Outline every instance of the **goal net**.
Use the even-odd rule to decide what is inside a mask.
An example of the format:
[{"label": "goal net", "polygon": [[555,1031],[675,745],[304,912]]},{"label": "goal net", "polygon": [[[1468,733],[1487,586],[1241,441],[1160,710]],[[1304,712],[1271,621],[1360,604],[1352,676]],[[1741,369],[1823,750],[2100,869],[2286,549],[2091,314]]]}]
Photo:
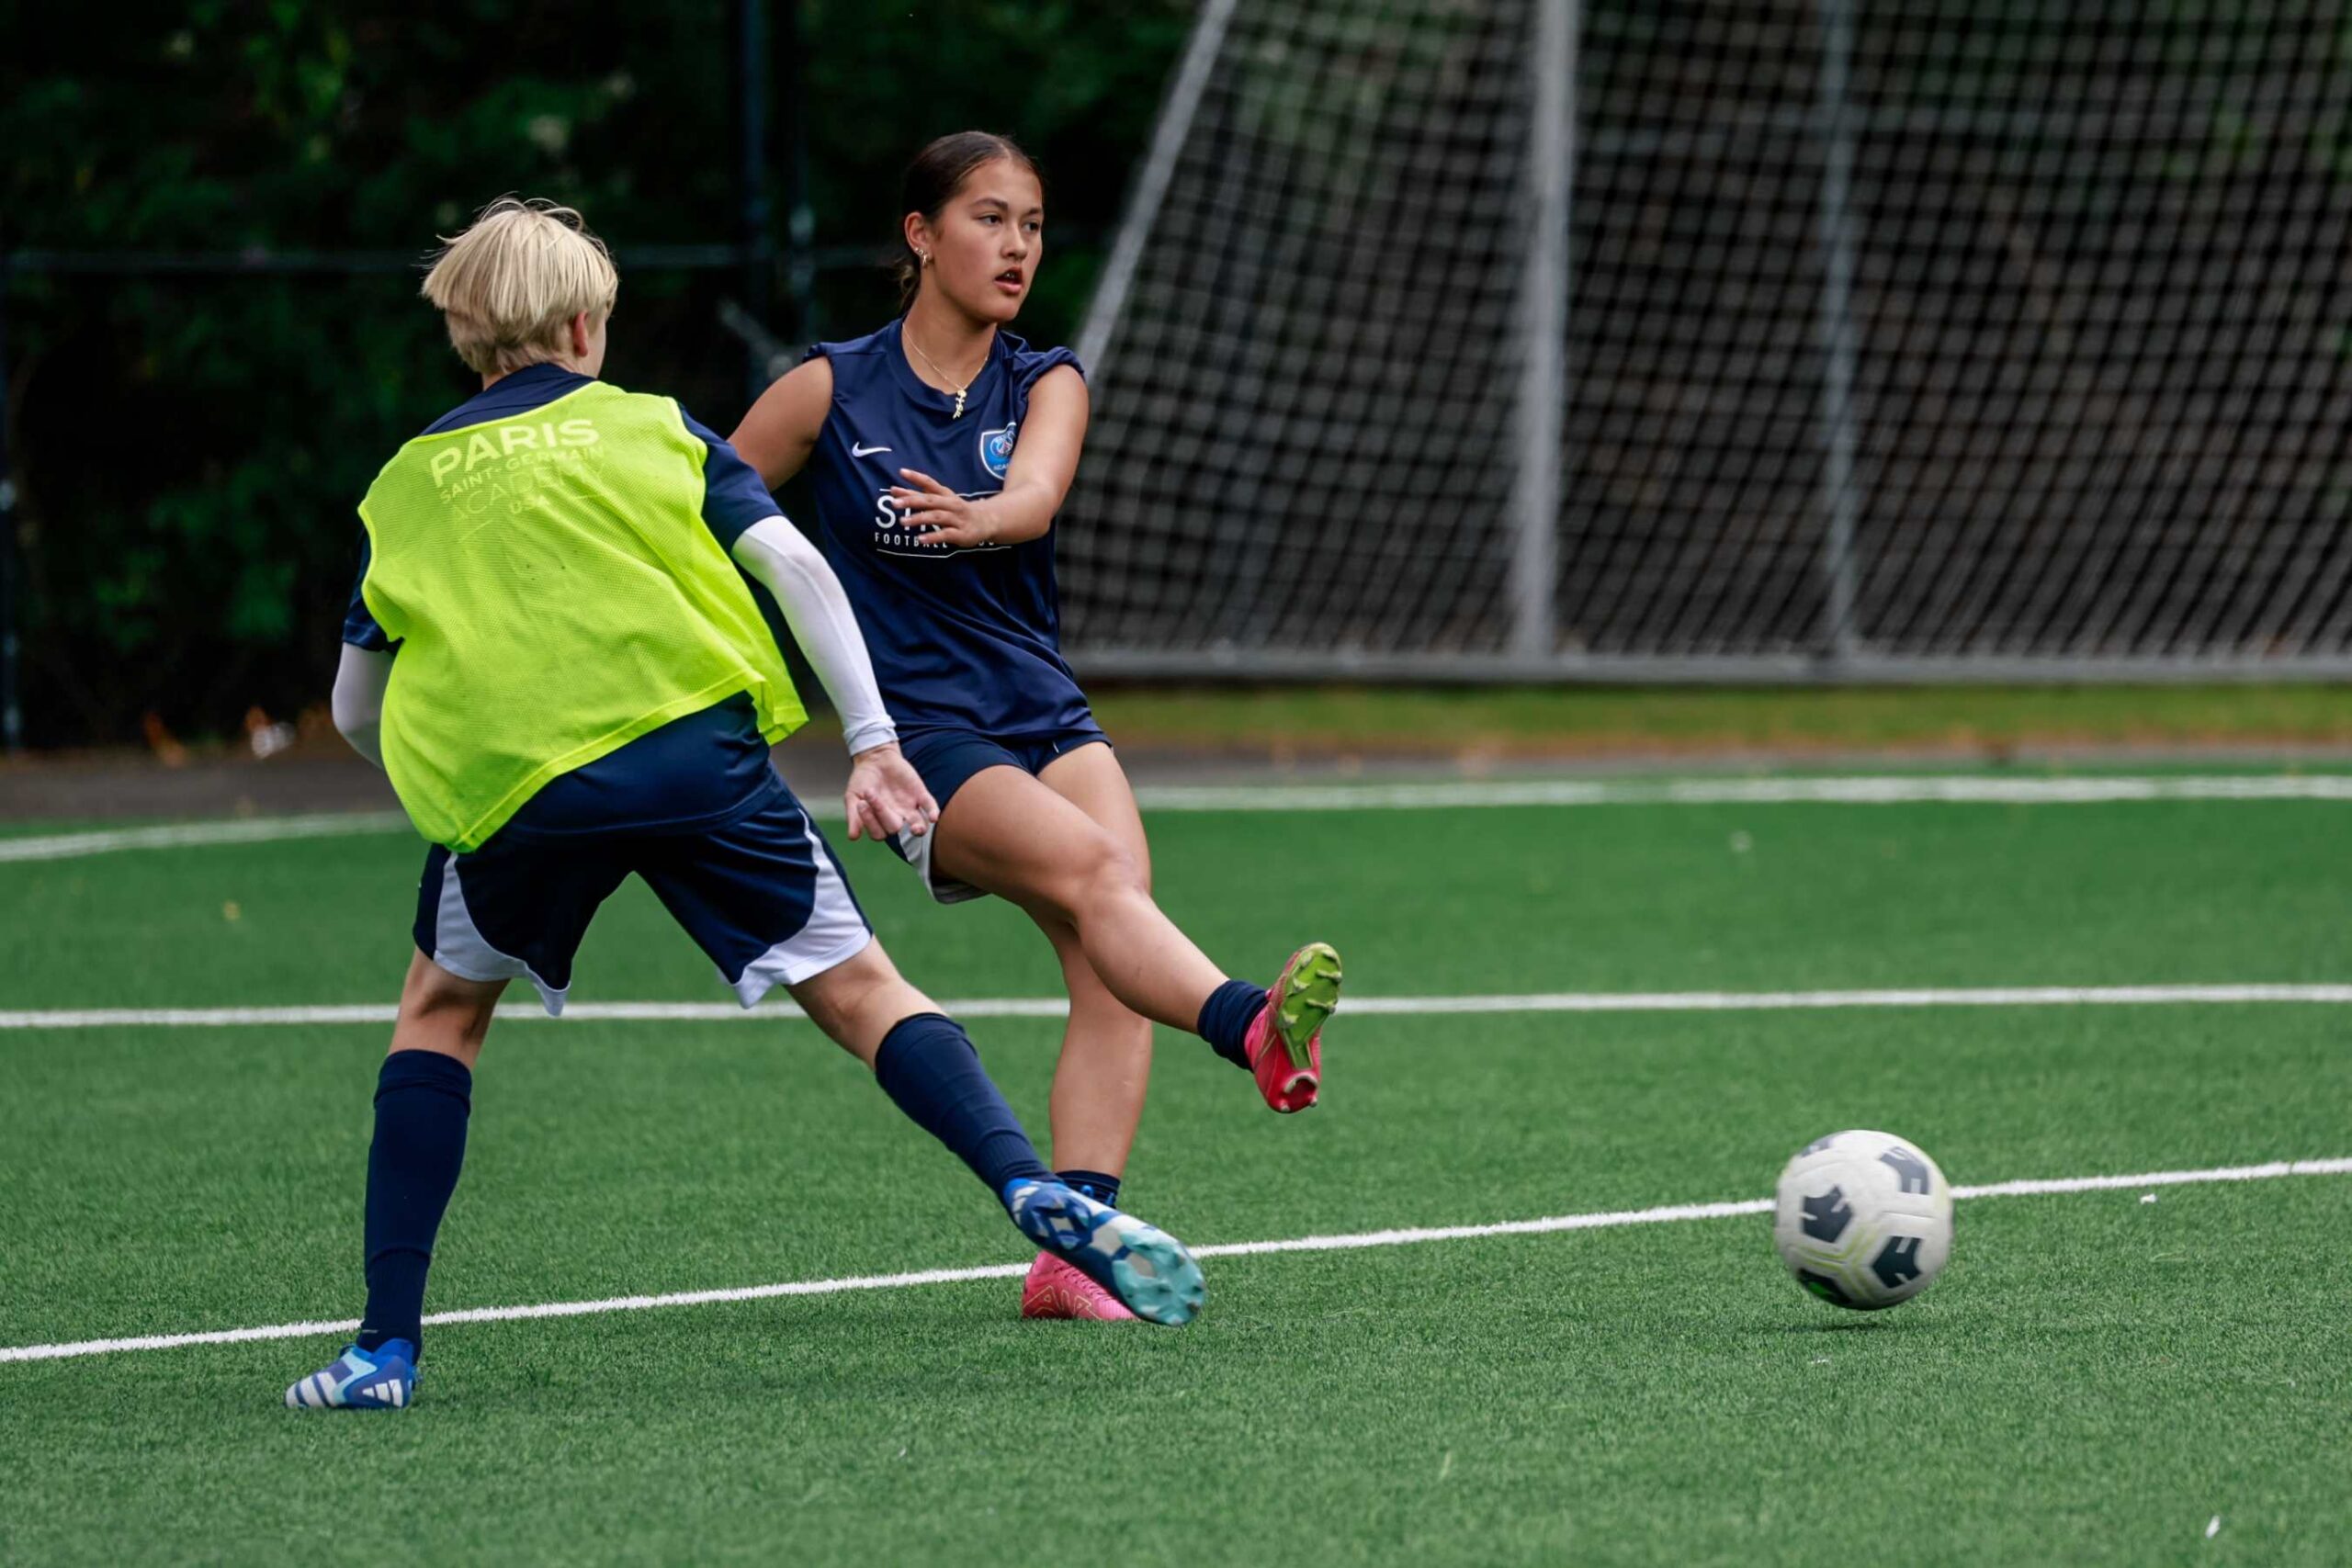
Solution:
[{"label": "goal net", "polygon": [[1085,330],[1096,421],[1062,526],[1067,638],[1083,670],[1127,673],[1986,677],[2352,669],[2352,11],[2324,4],[1786,0],[1206,0]]}]

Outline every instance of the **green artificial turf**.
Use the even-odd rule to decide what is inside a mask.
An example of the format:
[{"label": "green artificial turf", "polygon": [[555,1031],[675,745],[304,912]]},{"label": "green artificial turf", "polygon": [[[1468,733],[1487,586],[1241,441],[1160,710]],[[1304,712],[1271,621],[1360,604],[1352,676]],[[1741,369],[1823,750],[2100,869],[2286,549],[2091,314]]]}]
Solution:
[{"label": "green artificial turf", "polygon": [[[1949,1277],[1895,1313],[1851,1317],[1807,1300],[1779,1269],[1761,1217],[1209,1260],[1210,1305],[1188,1330],[1020,1323],[1006,1279],[432,1330],[422,1402],[399,1416],[320,1416],[278,1408],[281,1388],[334,1354],[333,1337],[0,1365],[0,1562],[998,1562],[1070,1556],[1134,1562],[2335,1562],[2351,1534],[2343,1304],[2352,1286],[2352,1176],[1963,1201]],[[1466,1224],[1761,1196],[1791,1150],[1836,1126],[1882,1125],[1919,1142],[1962,1184],[2352,1155],[2352,1071],[2340,1009],[2180,1006],[1693,1013],[1341,1016],[1325,1108],[1281,1120],[1197,1043],[1166,1033],[1129,1190],[1136,1210],[1200,1244]],[[1262,970],[1307,934],[1339,942],[1360,995],[2343,979],[2342,806],[2170,803],[2089,807],[1676,807],[1157,816],[1150,826],[1166,903],[1227,964]],[[502,1023],[480,1075],[467,1175],[445,1231],[431,1307],[514,1304],[1021,1261],[1023,1249],[976,1185],[802,1021]],[[0,1346],[355,1315],[358,1210],[379,1026],[0,1031]],[[0,864],[0,1009],[389,1001],[403,964],[416,851],[380,836]],[[1049,996],[1051,955],[1008,908],[927,907],[895,861],[856,846],[850,871],[902,967],[942,997]],[[705,960],[630,888],[582,953],[579,999],[724,998]],[[973,1030],[1016,1106],[1041,1130],[1057,1025],[990,1017]]]},{"label": "green artificial turf", "polygon": [[[2339,803],[2152,802],[2113,806],[1751,806],[1156,815],[1151,840],[1161,901],[1212,955],[1236,972],[1266,975],[1310,935],[1339,943],[1366,994],[2344,979],[2342,850],[2352,843],[2352,818]],[[407,963],[422,845],[402,833],[0,864],[0,888],[18,916],[0,930],[0,1008],[390,1002]],[[840,846],[859,896],[909,977],[943,997],[1050,995],[1059,983],[1052,954],[1020,914],[1000,902],[933,907],[888,849],[860,842]],[[581,953],[574,999],[725,999],[709,964],[634,881],[607,906]]]}]

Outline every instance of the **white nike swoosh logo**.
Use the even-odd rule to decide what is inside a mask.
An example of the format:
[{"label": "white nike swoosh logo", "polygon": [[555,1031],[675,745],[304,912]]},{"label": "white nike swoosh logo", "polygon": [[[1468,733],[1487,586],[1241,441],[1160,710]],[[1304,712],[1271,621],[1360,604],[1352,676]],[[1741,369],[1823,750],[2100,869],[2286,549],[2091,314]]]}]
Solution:
[{"label": "white nike swoosh logo", "polygon": [[886,446],[865,446],[854,443],[852,451],[854,457],[860,457],[869,455],[890,452],[891,448]]}]

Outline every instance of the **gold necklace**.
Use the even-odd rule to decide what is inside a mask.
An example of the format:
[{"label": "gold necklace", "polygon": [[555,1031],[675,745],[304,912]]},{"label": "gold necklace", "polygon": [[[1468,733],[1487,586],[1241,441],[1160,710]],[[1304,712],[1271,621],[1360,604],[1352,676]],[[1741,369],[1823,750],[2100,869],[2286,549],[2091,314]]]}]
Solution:
[{"label": "gold necklace", "polygon": [[[944,370],[915,342],[910,333],[902,329],[902,340],[942,379],[952,383],[956,378]],[[964,384],[954,387],[955,406],[951,418],[959,420],[965,411],[966,392],[971,381],[988,363],[988,356],[985,351],[980,366]]]}]

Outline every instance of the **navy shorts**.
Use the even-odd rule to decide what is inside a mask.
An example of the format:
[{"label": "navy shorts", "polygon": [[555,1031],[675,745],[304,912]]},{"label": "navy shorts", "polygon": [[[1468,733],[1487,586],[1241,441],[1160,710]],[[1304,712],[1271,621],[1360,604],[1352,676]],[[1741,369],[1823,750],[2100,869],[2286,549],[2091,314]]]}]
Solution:
[{"label": "navy shorts", "polygon": [[[1099,728],[1090,725],[1041,736],[995,738],[972,730],[947,728],[915,729],[900,733],[899,745],[943,812],[955,793],[976,773],[993,766],[1012,766],[1035,777],[1059,756],[1091,744],[1111,745],[1108,738]],[[918,835],[903,829],[889,840],[895,852],[922,875],[934,900],[944,904],[986,897],[985,891],[935,873],[932,862],[933,833]]]},{"label": "navy shorts", "polygon": [[644,880],[749,1009],[775,985],[795,985],[852,958],[867,944],[872,932],[831,850],[790,790],[779,779],[718,825],[661,830],[493,836],[481,850],[458,855],[438,845],[427,853],[414,930],[416,947],[448,973],[473,981],[528,977],[550,1014],[560,1014],[571,986],[574,955],[599,906],[633,872]]}]

